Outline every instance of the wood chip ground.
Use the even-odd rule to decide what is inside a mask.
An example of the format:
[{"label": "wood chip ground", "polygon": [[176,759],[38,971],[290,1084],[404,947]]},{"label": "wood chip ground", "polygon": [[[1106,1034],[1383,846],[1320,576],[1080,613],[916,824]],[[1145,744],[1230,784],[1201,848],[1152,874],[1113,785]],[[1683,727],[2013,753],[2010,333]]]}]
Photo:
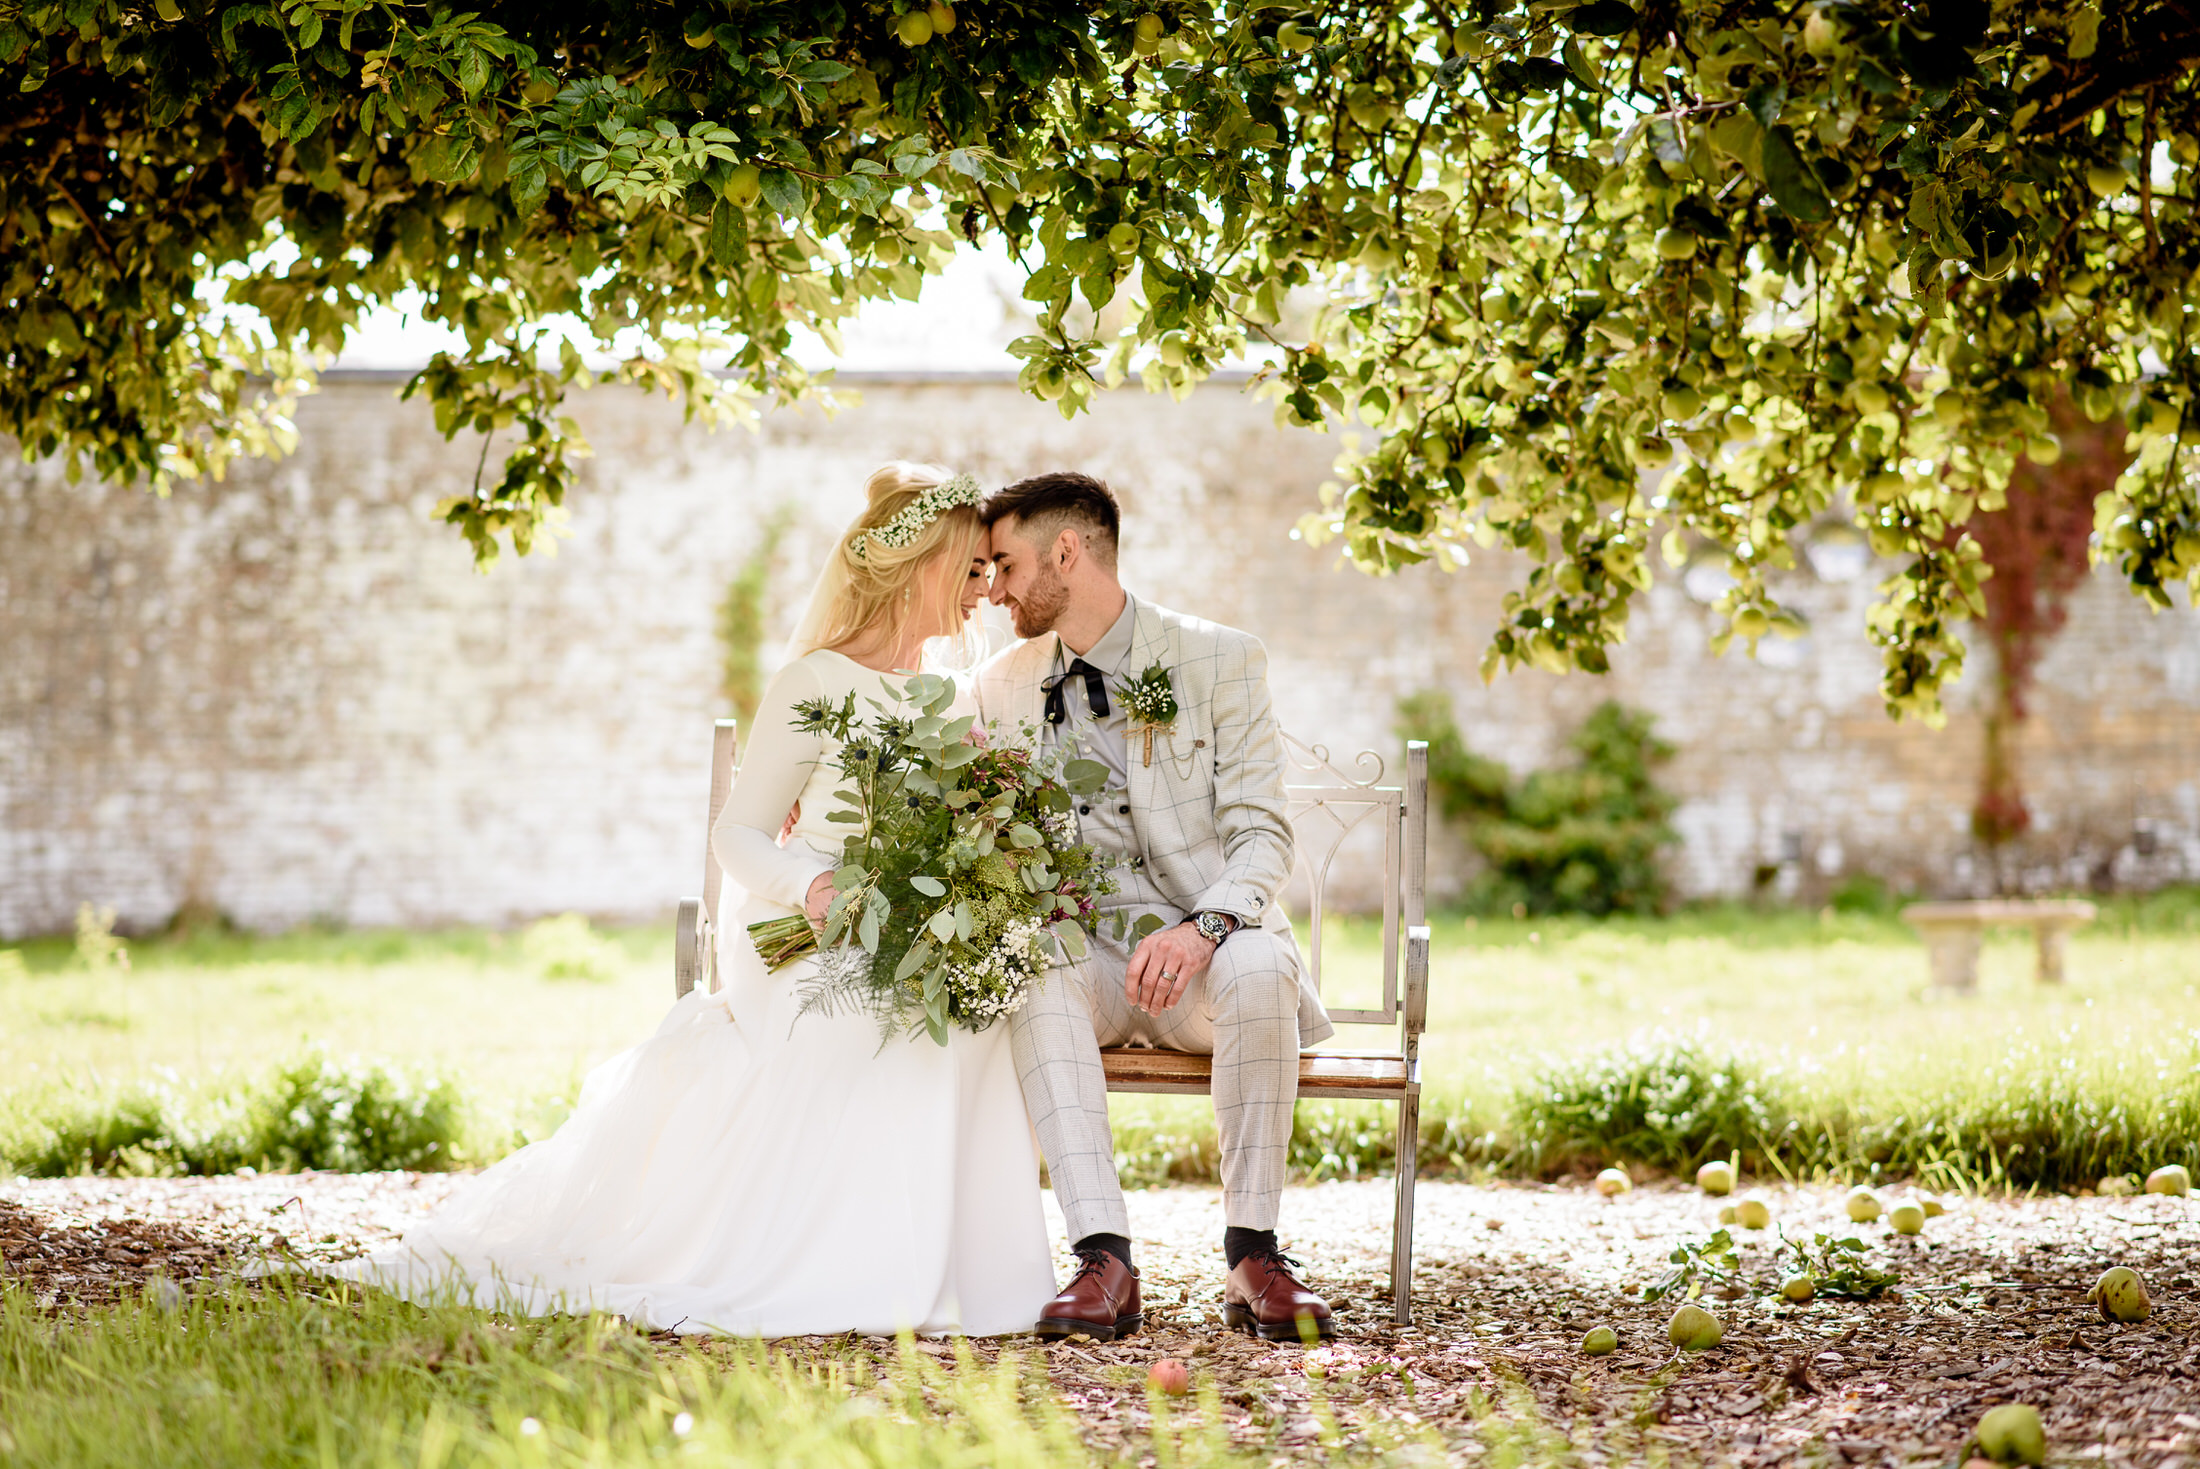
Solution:
[{"label": "wood chip ground", "polygon": [[[1663,1337],[1670,1304],[1646,1304],[1633,1292],[1660,1273],[1675,1243],[1711,1232],[1717,1202],[1685,1187],[1646,1187],[1609,1201],[1584,1186],[1421,1184],[1415,1322],[1392,1324],[1386,1288],[1390,1193],[1387,1183],[1332,1183],[1289,1192],[1283,1233],[1310,1281],[1338,1305],[1343,1338],[1315,1352],[1254,1342],[1219,1326],[1221,1206],[1216,1191],[1189,1187],[1132,1194],[1131,1211],[1152,1320],[1127,1343],[1038,1346],[1018,1339],[969,1343],[979,1363],[1021,1352],[1076,1411],[1094,1448],[1136,1456],[1151,1424],[1147,1371],[1158,1358],[1177,1357],[1217,1391],[1232,1437],[1291,1458],[1314,1458],[1353,1444],[1468,1463],[1525,1457],[1592,1465],[1648,1459],[1744,1464],[1951,1464],[1984,1407],[2019,1400],[2040,1407],[2057,1463],[2200,1467],[2200,1200],[2152,1198],[1959,1199],[1917,1239],[1847,1223],[1838,1189],[1764,1189],[1778,1224],[1795,1237],[1833,1229],[1871,1241],[1874,1261],[1901,1271],[1902,1287],[1872,1304],[1822,1300],[1796,1307],[1766,1297],[1706,1298],[1727,1326],[1721,1347],[1676,1359]],[[391,1239],[465,1181],[451,1176],[310,1174],[248,1178],[35,1180],[0,1187],[0,1241],[8,1287],[49,1306],[107,1299],[159,1276],[186,1288],[268,1248],[337,1259]],[[2154,1317],[2141,1326],[2104,1323],[2083,1293],[2113,1263],[2137,1268],[2154,1294]],[[774,1349],[817,1362],[890,1359],[895,1344],[861,1337],[782,1341]],[[1768,1285],[1780,1270],[1772,1235],[1745,1235],[1745,1270]],[[1602,1359],[1581,1355],[1580,1337],[1598,1323],[1616,1328],[1622,1347]],[[928,1341],[919,1349],[956,1371],[956,1345]],[[663,1340],[662,1351],[729,1351],[729,1347]]]}]

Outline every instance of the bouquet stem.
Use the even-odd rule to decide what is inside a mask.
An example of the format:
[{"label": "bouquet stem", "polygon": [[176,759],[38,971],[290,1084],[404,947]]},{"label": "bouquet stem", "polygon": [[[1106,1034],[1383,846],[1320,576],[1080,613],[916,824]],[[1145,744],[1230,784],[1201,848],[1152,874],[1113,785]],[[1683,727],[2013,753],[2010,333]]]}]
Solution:
[{"label": "bouquet stem", "polygon": [[776,972],[799,958],[818,951],[818,936],[806,914],[793,914],[748,925],[747,930],[769,972]]}]

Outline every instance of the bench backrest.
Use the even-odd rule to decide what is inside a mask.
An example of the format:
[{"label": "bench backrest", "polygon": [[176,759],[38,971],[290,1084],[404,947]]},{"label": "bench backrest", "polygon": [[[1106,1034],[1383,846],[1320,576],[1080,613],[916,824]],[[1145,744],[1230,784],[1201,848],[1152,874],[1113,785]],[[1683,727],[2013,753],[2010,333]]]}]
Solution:
[{"label": "bench backrest", "polygon": [[1425,972],[1408,962],[1408,932],[1425,924],[1428,799],[1426,742],[1409,743],[1402,778],[1387,780],[1387,761],[1374,750],[1362,750],[1343,769],[1325,747],[1285,734],[1286,793],[1296,841],[1296,872],[1291,896],[1304,904],[1304,921],[1299,926],[1302,952],[1318,990],[1322,983],[1331,926],[1330,883],[1335,861],[1349,839],[1360,833],[1379,838],[1384,856],[1381,881],[1383,982],[1380,1006],[1369,1008],[1326,1007],[1332,1020],[1344,1024],[1400,1024],[1417,1036],[1425,1013]]}]

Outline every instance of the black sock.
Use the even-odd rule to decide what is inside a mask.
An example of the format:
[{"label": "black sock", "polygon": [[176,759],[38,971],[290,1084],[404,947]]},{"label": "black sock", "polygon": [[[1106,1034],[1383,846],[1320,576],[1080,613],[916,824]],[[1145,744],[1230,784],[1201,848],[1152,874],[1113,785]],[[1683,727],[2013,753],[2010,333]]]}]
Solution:
[{"label": "black sock", "polygon": [[1225,1232],[1224,1246],[1228,1268],[1233,1270],[1248,1256],[1258,1253],[1274,1253],[1278,1248],[1276,1233],[1271,1230],[1258,1230],[1233,1226],[1228,1226]]},{"label": "black sock", "polygon": [[1073,1248],[1079,1252],[1096,1249],[1105,1251],[1116,1258],[1127,1268],[1134,1269],[1131,1251],[1131,1243],[1127,1237],[1110,1233],[1093,1233],[1077,1241]]}]

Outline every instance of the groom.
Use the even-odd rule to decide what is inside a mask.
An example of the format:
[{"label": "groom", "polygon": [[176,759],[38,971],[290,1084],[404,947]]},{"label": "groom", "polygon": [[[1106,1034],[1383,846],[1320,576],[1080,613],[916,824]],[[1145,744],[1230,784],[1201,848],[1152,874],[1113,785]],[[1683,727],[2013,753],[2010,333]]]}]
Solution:
[{"label": "groom", "polygon": [[[1293,863],[1279,730],[1271,706],[1263,647],[1251,636],[1150,605],[1126,594],[1116,575],[1119,509],[1105,483],[1084,474],[1058,471],[1000,489],[980,507],[990,535],[993,603],[1009,608],[1021,642],[985,664],[976,682],[982,716],[1011,729],[1030,724],[1048,744],[1107,766],[1107,788],[1079,803],[1082,838],[1120,860],[1087,959],[1054,967],[1010,1026],[1015,1063],[1081,1266],[1065,1290],[1045,1306],[1035,1329],[1042,1339],[1083,1333],[1103,1342],[1135,1331],[1144,1320],[1107,1114],[1101,1047],[1146,1046],[1211,1055],[1225,1199],[1226,1322],[1279,1342],[1336,1334],[1328,1304],[1298,1282],[1275,1237],[1302,1048],[1333,1033],[1276,899]],[[1116,926],[1150,915],[1162,925],[1141,937],[1117,937]],[[1162,721],[1150,690],[1164,675],[1176,708]]]}]

